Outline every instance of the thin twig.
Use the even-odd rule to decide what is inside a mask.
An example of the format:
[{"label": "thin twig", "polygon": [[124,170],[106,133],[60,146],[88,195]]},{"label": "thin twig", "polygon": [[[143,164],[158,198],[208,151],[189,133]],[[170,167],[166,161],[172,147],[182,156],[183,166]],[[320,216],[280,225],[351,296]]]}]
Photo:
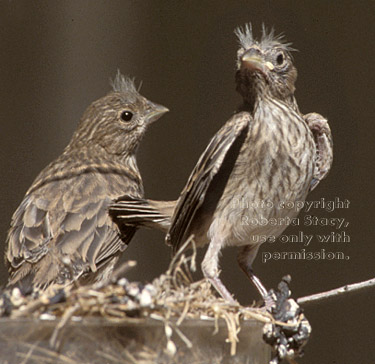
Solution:
[{"label": "thin twig", "polygon": [[102,281],[97,282],[94,286],[94,289],[99,289],[106,286],[107,285],[111,282],[113,283],[115,282],[122,276],[130,270],[137,265],[137,261],[129,260],[120,265],[108,278]]},{"label": "thin twig", "polygon": [[343,286],[338,288],[327,291],[299,298],[297,301],[298,304],[303,304],[310,303],[314,302],[333,297],[341,296],[341,295],[360,290],[375,286],[375,277],[366,281],[361,282]]},{"label": "thin twig", "polygon": [[[50,349],[44,348],[40,346],[35,346],[35,344],[23,343],[24,346],[27,347],[35,349],[35,353],[34,351],[32,358],[35,363],[35,359],[40,359],[40,363],[43,359],[43,361],[49,360],[52,363],[57,363],[57,359],[61,363],[73,364],[77,364],[75,360],[67,356],[60,353],[58,353]],[[16,355],[21,356],[22,354],[23,353],[19,353]]]},{"label": "thin twig", "polygon": [[35,348],[40,344],[40,341],[39,340],[32,344],[34,345],[30,347],[28,352],[25,356],[23,362],[22,360],[21,364],[27,364],[28,361],[31,357]]},{"label": "thin twig", "polygon": [[181,247],[173,257],[171,261],[168,269],[166,273],[167,275],[171,275],[172,272],[176,262],[177,262],[178,259],[183,253],[186,249],[187,247],[190,243],[194,244],[194,234],[192,234],[184,243]]},{"label": "thin twig", "polygon": [[46,303],[44,302],[39,298],[29,303],[13,313],[12,316],[14,318],[27,317],[32,313],[42,307],[46,305]]},{"label": "thin twig", "polygon": [[183,333],[175,324],[173,328],[180,338],[190,350],[193,346],[192,342],[187,338],[187,336],[183,334]]},{"label": "thin twig", "polygon": [[60,321],[54,330],[50,339],[49,343],[51,348],[55,350],[59,348],[60,342],[60,337],[59,337],[62,331],[76,311],[79,309],[79,304],[77,303],[73,306],[72,306],[66,310]]}]

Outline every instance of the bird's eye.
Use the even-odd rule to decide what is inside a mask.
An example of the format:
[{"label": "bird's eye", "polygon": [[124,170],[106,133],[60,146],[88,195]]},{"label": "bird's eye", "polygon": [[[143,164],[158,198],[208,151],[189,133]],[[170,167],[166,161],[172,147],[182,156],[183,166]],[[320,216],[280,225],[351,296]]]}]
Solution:
[{"label": "bird's eye", "polygon": [[132,119],[133,115],[133,113],[129,111],[123,111],[121,114],[121,119],[124,121],[128,122]]},{"label": "bird's eye", "polygon": [[279,53],[276,58],[276,61],[279,66],[283,64],[284,62],[284,57],[283,53]]}]

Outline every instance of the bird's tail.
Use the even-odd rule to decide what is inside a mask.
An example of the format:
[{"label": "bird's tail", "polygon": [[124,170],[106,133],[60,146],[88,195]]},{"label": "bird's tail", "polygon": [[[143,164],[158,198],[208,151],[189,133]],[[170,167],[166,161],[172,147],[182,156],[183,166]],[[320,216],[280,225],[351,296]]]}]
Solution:
[{"label": "bird's tail", "polygon": [[137,227],[142,226],[167,232],[171,223],[171,218],[177,201],[158,201],[132,197],[127,195],[118,198],[110,207],[109,210],[110,217],[111,216],[117,224],[123,224]]}]

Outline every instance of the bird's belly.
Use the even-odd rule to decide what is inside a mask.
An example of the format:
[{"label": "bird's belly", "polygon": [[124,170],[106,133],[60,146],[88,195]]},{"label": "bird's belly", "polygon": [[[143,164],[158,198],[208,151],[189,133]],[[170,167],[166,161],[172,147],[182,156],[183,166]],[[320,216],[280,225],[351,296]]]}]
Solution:
[{"label": "bird's belly", "polygon": [[280,235],[287,227],[293,218],[297,216],[307,195],[312,178],[314,165],[315,147],[312,136],[306,125],[297,124],[288,129],[290,134],[277,135],[277,131],[263,130],[264,137],[254,141],[250,135],[247,141],[251,144],[251,148],[244,147],[239,156],[213,217],[209,232],[210,239],[220,238],[224,245],[244,245],[262,242],[268,237]]},{"label": "bird's belly", "polygon": [[283,232],[298,214],[300,209],[301,204],[305,199],[307,193],[283,195],[271,196],[265,201],[257,200],[248,186],[249,192],[243,194],[240,201],[236,198],[227,203],[220,214],[215,214],[209,229],[209,235],[211,239],[219,236],[225,245],[234,245],[238,246],[259,243],[272,236],[277,237]]}]

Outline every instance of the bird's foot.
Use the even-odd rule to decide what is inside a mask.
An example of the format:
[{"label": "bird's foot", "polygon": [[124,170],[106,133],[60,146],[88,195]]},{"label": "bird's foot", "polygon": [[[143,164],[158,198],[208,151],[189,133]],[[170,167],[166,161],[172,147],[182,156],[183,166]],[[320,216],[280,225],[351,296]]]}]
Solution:
[{"label": "bird's foot", "polygon": [[263,297],[264,305],[265,310],[268,312],[272,312],[272,311],[276,306],[276,301],[273,292],[273,290],[270,290],[267,294],[267,295]]},{"label": "bird's foot", "polygon": [[228,302],[231,305],[238,305],[238,302],[234,299],[232,295],[224,285],[218,277],[209,277],[208,279],[212,285],[224,300]]}]

